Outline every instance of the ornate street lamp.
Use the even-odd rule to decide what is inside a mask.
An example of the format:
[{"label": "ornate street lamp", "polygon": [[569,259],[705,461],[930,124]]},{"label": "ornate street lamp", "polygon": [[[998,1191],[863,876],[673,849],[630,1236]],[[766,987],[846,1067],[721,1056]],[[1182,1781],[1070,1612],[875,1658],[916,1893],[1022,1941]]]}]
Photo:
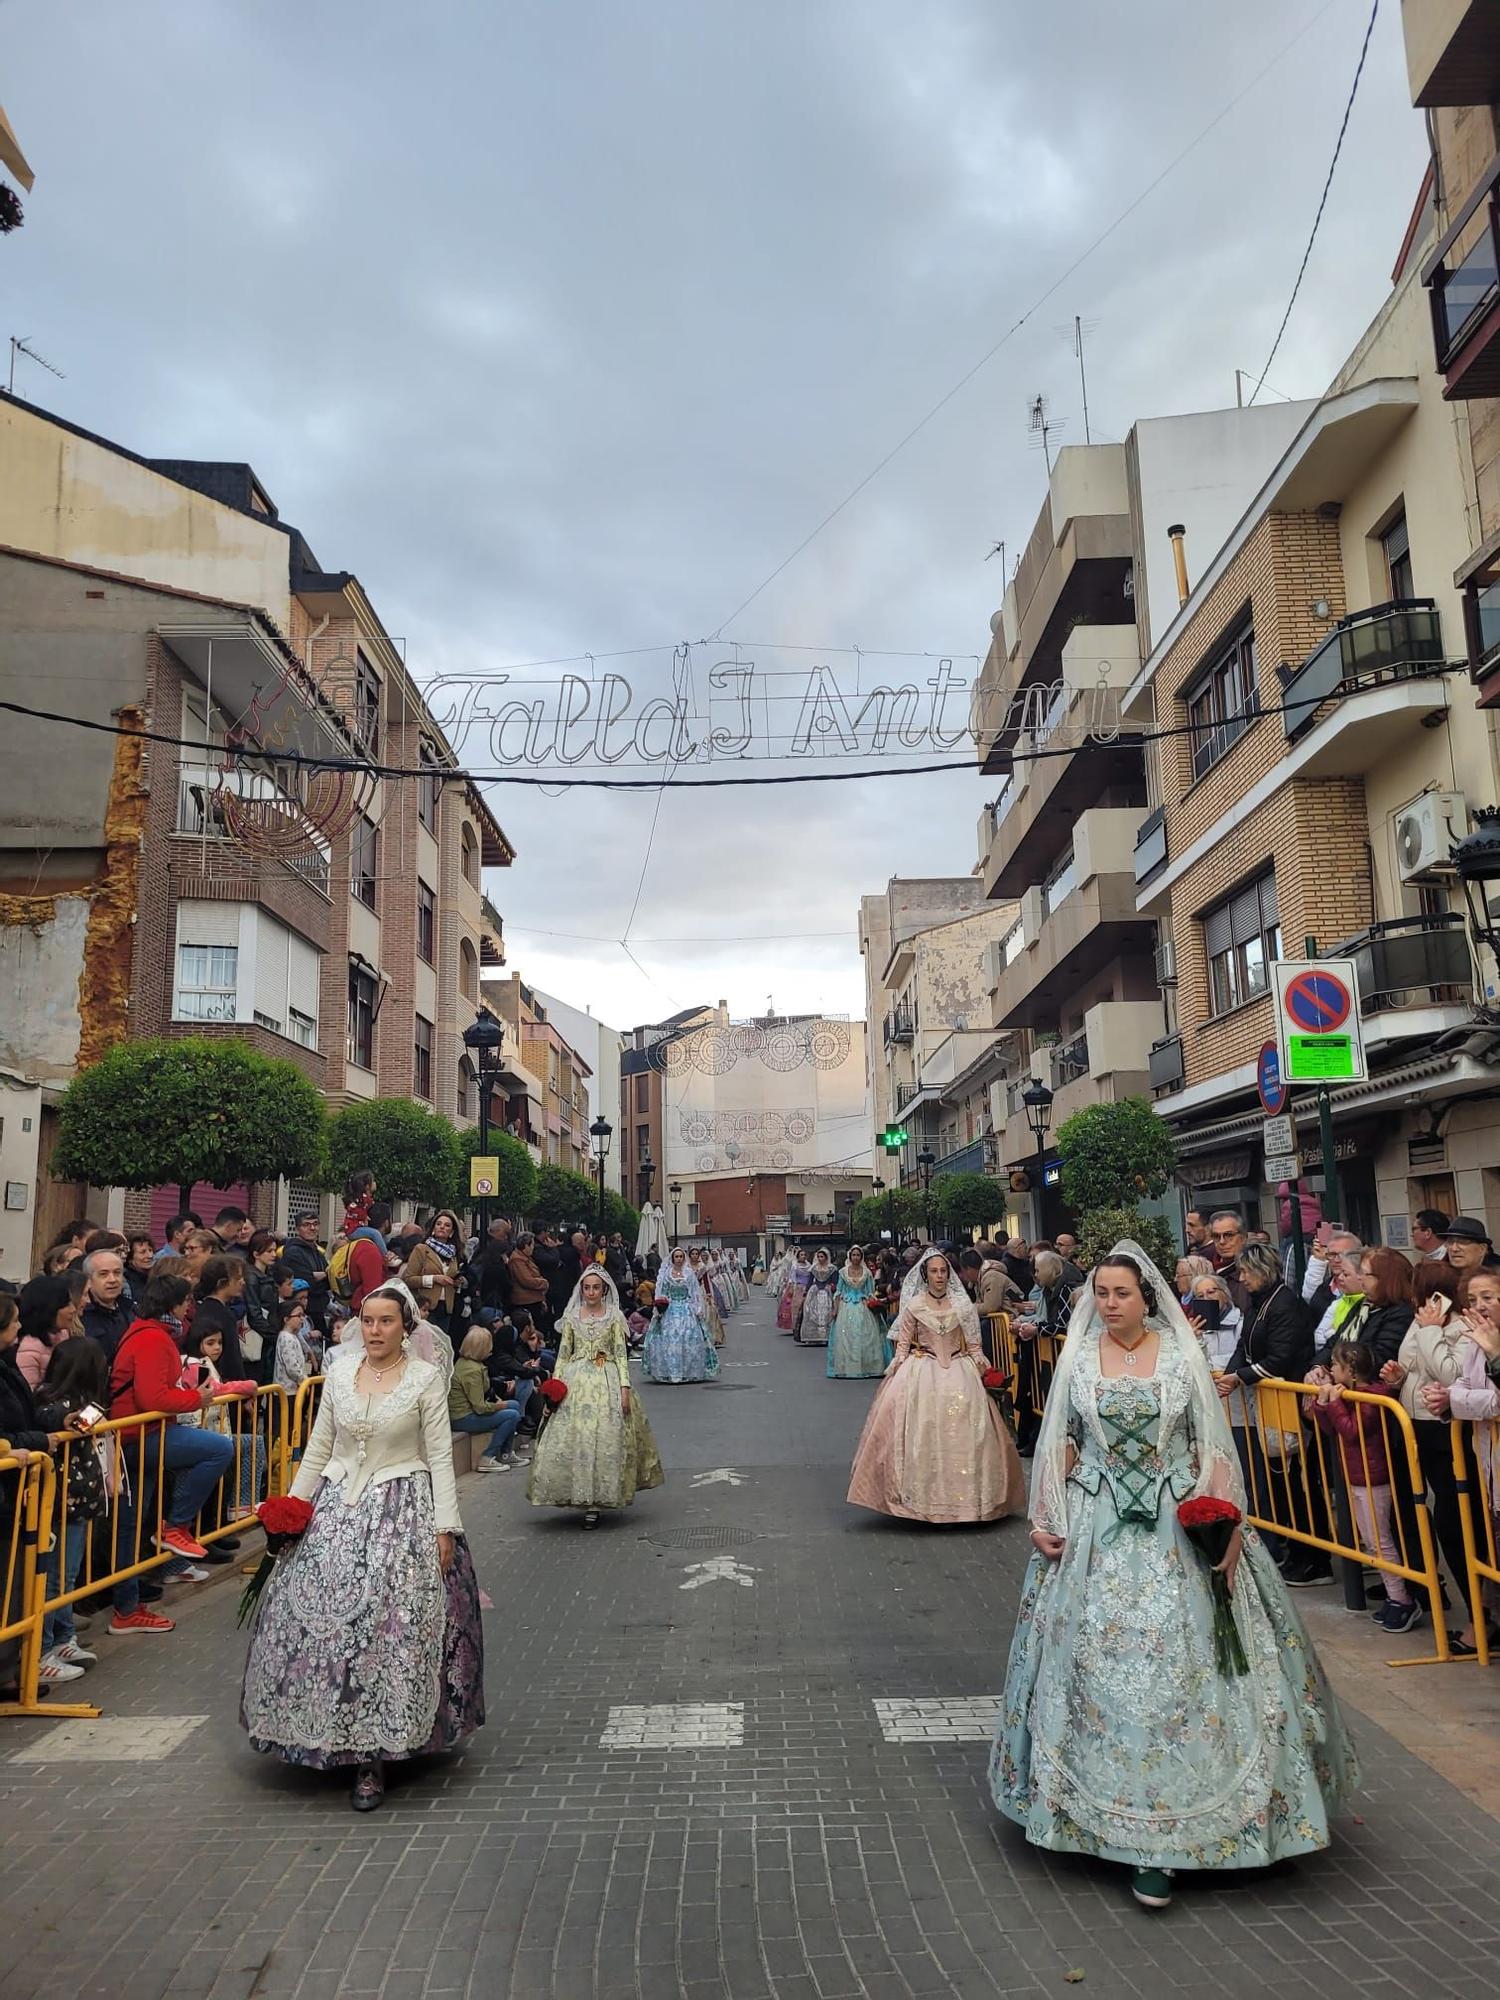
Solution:
[{"label": "ornate street lamp", "polygon": [[927,1242],[932,1240],[930,1205],[930,1190],[932,1170],[936,1162],[936,1155],[931,1149],[925,1148],[917,1154],[917,1164],[920,1173],[923,1192],[924,1212],[924,1226]]},{"label": "ornate street lamp", "polygon": [[672,1239],[674,1246],[678,1236],[678,1206],[683,1191],[680,1184],[674,1182],[669,1185],[668,1191],[673,1207]]},{"label": "ornate street lamp", "polygon": [[609,1151],[613,1128],[602,1114],[588,1127],[594,1146],[598,1193],[597,1235],[601,1238],[605,1235],[605,1186],[604,1182],[605,1162]]},{"label": "ornate street lamp", "polygon": [[1043,1200],[1045,1181],[1045,1143],[1050,1124],[1050,1116],[1054,1095],[1053,1090],[1038,1078],[1021,1094],[1026,1119],[1037,1148],[1035,1212],[1039,1235],[1043,1225]]},{"label": "ornate street lamp", "polygon": [[[473,1058],[478,1077],[479,1099],[479,1152],[482,1157],[488,1155],[490,1098],[494,1073],[498,1068],[498,1054],[504,1039],[504,1026],[487,1007],[481,1005],[474,1020],[463,1032],[462,1041]],[[486,1240],[489,1223],[489,1198],[481,1196],[478,1202],[479,1239],[482,1246]]]}]

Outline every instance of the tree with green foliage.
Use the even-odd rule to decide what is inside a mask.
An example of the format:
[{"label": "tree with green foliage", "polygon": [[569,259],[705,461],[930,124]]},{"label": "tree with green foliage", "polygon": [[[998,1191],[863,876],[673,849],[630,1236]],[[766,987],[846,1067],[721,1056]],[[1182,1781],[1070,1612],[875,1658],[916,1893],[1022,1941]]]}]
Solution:
[{"label": "tree with green foliage", "polygon": [[568,1168],[548,1162],[537,1169],[537,1191],[530,1214],[533,1220],[550,1227],[586,1225],[592,1229],[598,1206],[597,1188],[593,1182]]},{"label": "tree with green foliage", "polygon": [[964,1233],[987,1226],[1005,1215],[1008,1203],[1008,1191],[998,1182],[983,1173],[942,1173],[933,1182],[931,1188],[931,1206],[934,1219],[943,1223],[951,1232]]},{"label": "tree with green foliage", "polygon": [[1062,1194],[1077,1215],[1081,1256],[1089,1266],[1124,1237],[1132,1237],[1164,1268],[1169,1268],[1177,1253],[1171,1230],[1162,1217],[1143,1213],[1139,1203],[1160,1198],[1168,1188],[1178,1158],[1175,1137],[1147,1099],[1136,1097],[1087,1107],[1063,1122],[1057,1133]]},{"label": "tree with green foliage", "polygon": [[459,1137],[448,1119],[405,1098],[387,1098],[356,1101],[335,1114],[328,1122],[328,1168],[332,1185],[339,1186],[352,1173],[367,1168],[375,1173],[379,1194],[386,1199],[405,1198],[428,1206],[453,1203],[460,1173]]},{"label": "tree with green foliage", "polygon": [[267,1057],[242,1040],[193,1036],[123,1042],[72,1080],[59,1108],[59,1143],[50,1167],[55,1175],[101,1187],[144,1188],[176,1184],[181,1206],[186,1208],[195,1182],[221,1187],[299,1177],[317,1168],[325,1121],[320,1093],[292,1061]]},{"label": "tree with green foliage", "polygon": [[880,1194],[863,1197],[851,1210],[851,1227],[854,1237],[863,1243],[878,1241],[883,1230],[891,1229],[895,1243],[904,1237],[920,1234],[924,1226],[924,1210],[921,1189],[898,1186]]},{"label": "tree with green foliage", "polygon": [[1165,1192],[1177,1162],[1177,1145],[1170,1128],[1144,1097],[1131,1097],[1115,1102],[1086,1106],[1063,1122],[1055,1135],[1061,1166],[1060,1189],[1069,1206],[1079,1214],[1106,1207],[1134,1207],[1140,1200],[1158,1198]]},{"label": "tree with green foliage", "polygon": [[[507,1133],[492,1130],[488,1135],[487,1152],[499,1160],[499,1175],[496,1195],[492,1198],[492,1212],[515,1218],[532,1216],[537,1195],[539,1170],[524,1143]],[[456,1206],[469,1203],[469,1161],[483,1153],[477,1128],[469,1128],[457,1134],[458,1180],[451,1198]]]},{"label": "tree with green foliage", "polygon": [[[627,1248],[633,1253],[640,1222],[639,1213],[619,1192],[606,1188],[604,1207],[604,1226],[607,1233],[620,1232]],[[595,1208],[597,1211],[597,1186],[595,1192]]]}]

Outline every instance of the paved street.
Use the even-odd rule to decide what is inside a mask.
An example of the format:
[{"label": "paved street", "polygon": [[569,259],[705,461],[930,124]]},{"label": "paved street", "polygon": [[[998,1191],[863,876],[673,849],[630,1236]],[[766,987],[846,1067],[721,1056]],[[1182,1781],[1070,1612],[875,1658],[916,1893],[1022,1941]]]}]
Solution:
[{"label": "paved street", "polygon": [[1370,1723],[1359,1728],[1367,1786],[1331,1854],[1268,1875],[1183,1882],[1172,1911],[1152,1918],[1129,1903],[1121,1871],[1040,1855],[995,1819],[985,1787],[985,1744],[1026,1550],[1024,1525],[941,1532],[855,1514],[842,1497],[869,1385],[825,1381],[822,1355],[793,1349],[759,1296],[732,1321],[718,1384],[646,1391],[669,1482],[598,1532],[527,1508],[520,1473],[463,1483],[466,1520],[486,1589],[489,1723],[462,1759],[398,1777],[385,1812],[364,1820],[348,1812],[345,1783],[255,1760],[234,1725],[242,1640],[229,1587],[200,1593],[171,1640],[99,1643],[103,1725],[4,1725],[1,1780],[0,1995],[250,2000],[250,1996],[513,1996],[513,2000],[800,2000],[1060,1993],[1073,1984],[1094,1995],[1478,1995],[1495,1991],[1500,1922],[1493,1887],[1497,1820]]}]

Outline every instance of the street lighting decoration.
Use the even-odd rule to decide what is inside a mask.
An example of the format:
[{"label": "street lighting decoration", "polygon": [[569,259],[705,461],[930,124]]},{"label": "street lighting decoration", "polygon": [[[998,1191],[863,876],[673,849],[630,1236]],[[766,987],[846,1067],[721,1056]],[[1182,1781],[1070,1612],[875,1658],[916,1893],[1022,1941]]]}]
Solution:
[{"label": "street lighting decoration", "polygon": [[672,1240],[675,1245],[678,1235],[678,1207],[683,1190],[679,1183],[674,1182],[669,1185],[668,1191],[673,1207]]}]

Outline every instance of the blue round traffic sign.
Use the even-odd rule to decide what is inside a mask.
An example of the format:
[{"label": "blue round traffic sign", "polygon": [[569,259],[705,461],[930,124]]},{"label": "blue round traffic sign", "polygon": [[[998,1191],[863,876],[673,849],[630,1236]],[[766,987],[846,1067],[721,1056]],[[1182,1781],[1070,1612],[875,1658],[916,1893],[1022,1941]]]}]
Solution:
[{"label": "blue round traffic sign", "polygon": [[1279,1051],[1275,1043],[1266,1043],[1261,1050],[1257,1062],[1257,1084],[1262,1105],[1269,1117],[1281,1114],[1287,1100],[1288,1092],[1281,1074]]},{"label": "blue round traffic sign", "polygon": [[1352,1000],[1348,987],[1342,979],[1327,971],[1311,970],[1299,974],[1289,982],[1285,990],[1284,1003],[1285,1012],[1293,1024],[1305,1033],[1329,1033],[1337,1030],[1349,1016]]}]

